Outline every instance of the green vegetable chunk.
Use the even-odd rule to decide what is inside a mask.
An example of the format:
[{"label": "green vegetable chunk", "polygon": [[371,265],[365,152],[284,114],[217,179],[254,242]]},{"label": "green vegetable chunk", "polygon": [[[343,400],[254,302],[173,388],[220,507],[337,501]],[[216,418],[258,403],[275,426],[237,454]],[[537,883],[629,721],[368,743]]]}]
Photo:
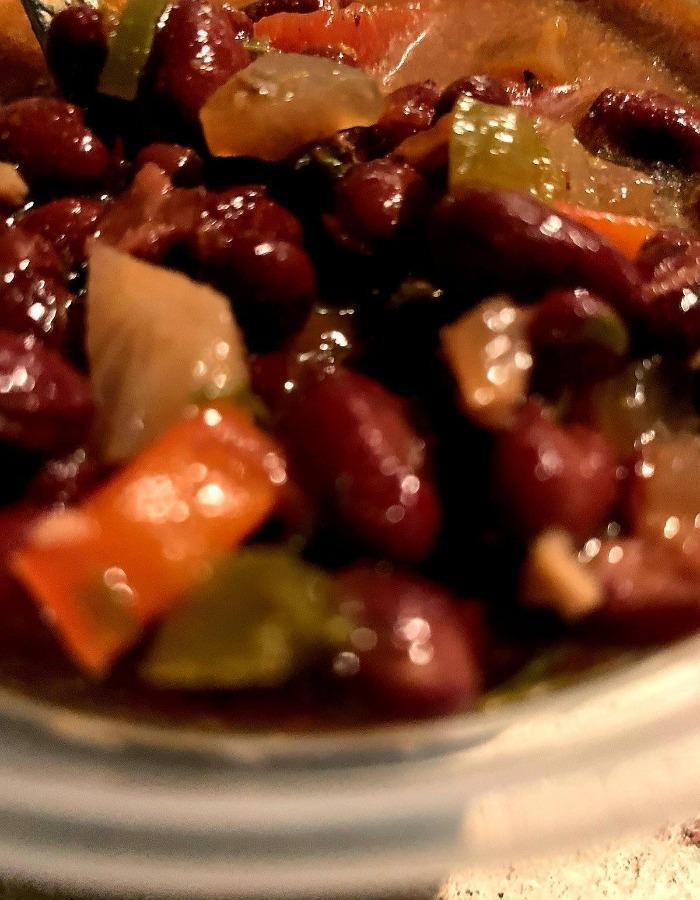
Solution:
[{"label": "green vegetable chunk", "polygon": [[341,645],[347,640],[352,626],[336,609],[332,578],[282,549],[267,547],[246,548],[222,562],[209,579],[194,589],[163,625],[142,670],[145,679],[164,687],[195,689],[224,689],[274,686],[285,682],[294,672],[320,653]]},{"label": "green vegetable chunk", "polygon": [[99,89],[102,93],[129,101],[135,100],[140,79],[151,51],[157,25],[168,0],[127,0],[115,32],[110,41],[106,63],[100,80]]},{"label": "green vegetable chunk", "polygon": [[551,160],[546,145],[536,130],[534,120],[516,109],[483,103],[464,94],[455,105],[449,145],[449,182],[452,193],[459,193],[460,188],[477,185],[526,191],[548,202],[565,191],[564,173]]}]

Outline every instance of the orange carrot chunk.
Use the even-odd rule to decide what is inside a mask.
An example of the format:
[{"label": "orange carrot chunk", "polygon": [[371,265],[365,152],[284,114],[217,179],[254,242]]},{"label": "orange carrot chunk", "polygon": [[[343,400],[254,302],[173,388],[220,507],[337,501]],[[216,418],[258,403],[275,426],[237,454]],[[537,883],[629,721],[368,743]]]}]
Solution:
[{"label": "orange carrot chunk", "polygon": [[354,2],[341,9],[337,3],[313,13],[280,13],[261,19],[255,26],[255,36],[259,38],[268,37],[275,48],[282,51],[302,53],[307,50],[328,45],[348,47],[354,51],[361,66],[370,67],[382,61],[395,40],[403,37],[416,38],[416,28],[422,16],[419,10],[406,4],[395,6],[388,4],[370,8],[358,2]]},{"label": "orange carrot chunk", "polygon": [[13,570],[48,616],[77,664],[96,677],[104,674],[119,655],[136,642],[145,625],[168,612],[187,588],[207,574],[214,559],[244,541],[267,517],[286,478],[285,463],[273,442],[236,407],[222,404],[204,409],[171,427],[79,507],[46,517],[36,526],[23,550],[14,559]]},{"label": "orange carrot chunk", "polygon": [[594,210],[579,206],[559,202],[554,204],[557,210],[572,219],[588,227],[614,244],[621,253],[630,258],[634,259],[642,245],[658,231],[658,226],[645,218],[625,216],[599,210]]}]

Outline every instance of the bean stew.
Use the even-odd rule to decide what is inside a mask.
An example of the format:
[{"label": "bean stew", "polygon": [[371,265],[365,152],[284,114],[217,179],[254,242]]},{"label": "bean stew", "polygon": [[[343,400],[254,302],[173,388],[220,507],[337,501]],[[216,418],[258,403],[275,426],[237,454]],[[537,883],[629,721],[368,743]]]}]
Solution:
[{"label": "bean stew", "polygon": [[130,0],[97,6],[73,1],[52,18],[43,61],[12,0],[0,2],[0,342],[0,604],[0,683],[47,700],[126,715],[249,728],[272,725],[301,730],[447,715],[473,709],[498,692],[516,694],[532,670],[567,677],[613,656],[677,639],[700,628],[700,104],[697,7],[679,0],[675,17],[650,1],[646,27],[626,0],[605,4],[572,0],[389,0],[377,3],[334,0]]}]

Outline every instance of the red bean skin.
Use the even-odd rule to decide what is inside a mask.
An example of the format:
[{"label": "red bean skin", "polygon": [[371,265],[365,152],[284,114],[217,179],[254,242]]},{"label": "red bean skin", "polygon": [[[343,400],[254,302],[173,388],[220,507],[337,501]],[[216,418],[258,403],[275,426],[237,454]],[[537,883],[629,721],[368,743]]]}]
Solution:
[{"label": "red bean skin", "polygon": [[644,278],[641,294],[644,317],[649,331],[664,344],[669,344],[687,353],[693,353],[700,348],[700,303],[696,302],[700,294],[700,239],[692,233],[680,231],[661,232],[648,241],[641,250],[637,260],[638,267]]},{"label": "red bean skin", "polygon": [[439,97],[436,111],[438,116],[451,112],[459,97],[465,94],[485,103],[496,105],[507,106],[511,105],[511,101],[504,84],[499,80],[488,75],[474,75],[460,77],[447,86]]},{"label": "red bean skin", "polygon": [[250,55],[238,38],[232,21],[226,9],[214,0],[177,0],[155,38],[152,52],[153,88],[157,99],[164,101],[186,121],[196,122],[199,111],[211,94],[232,76],[250,62]]},{"label": "red bean skin", "polygon": [[559,388],[565,383],[578,384],[599,380],[619,370],[627,354],[628,338],[624,326],[611,308],[590,291],[580,289],[558,289],[550,291],[534,306],[528,331],[537,366],[548,370]]},{"label": "red bean skin", "polygon": [[0,157],[18,164],[22,174],[33,186],[40,185],[62,190],[71,189],[91,190],[104,181],[110,168],[111,160],[109,152],[103,143],[85,124],[82,111],[76,106],[54,98],[34,97],[15,101],[0,108]]},{"label": "red bean skin", "polygon": [[263,186],[249,185],[218,192],[209,192],[206,196],[201,215],[189,243],[190,252],[197,261],[206,266],[212,265],[220,266],[230,263],[233,245],[242,239],[253,239],[273,241],[283,241],[301,246],[303,234],[299,220],[283,207],[270,199]]},{"label": "red bean skin", "polygon": [[33,337],[0,332],[0,380],[4,387],[0,395],[0,438],[33,451],[56,452],[73,447],[86,438],[92,420],[93,406],[88,382],[57,354],[49,350]]},{"label": "red bean skin", "polygon": [[390,240],[415,225],[425,212],[428,200],[427,186],[422,176],[411,165],[388,159],[377,159],[353,166],[336,184],[335,195],[335,210],[332,220],[334,233],[362,248]]},{"label": "red bean skin", "polygon": [[412,562],[425,559],[434,548],[441,525],[441,507],[436,488],[425,467],[425,445],[408,420],[402,401],[373,380],[353,371],[338,368],[333,376],[302,386],[288,412],[288,438],[305,483],[328,507],[337,526],[371,549],[394,560]]},{"label": "red bean skin", "polygon": [[257,238],[242,238],[230,244],[226,266],[209,274],[217,286],[230,296],[237,318],[245,334],[248,347],[257,352],[278,349],[283,342],[302,327],[309,313],[316,295],[316,278],[314,268],[306,252],[295,244],[282,240],[269,240]]},{"label": "red bean skin", "polygon": [[244,10],[238,9],[227,0],[223,0],[223,7],[226,12],[235,37],[241,41],[246,41],[254,38],[254,31],[253,22]]},{"label": "red bean skin", "polygon": [[590,538],[604,522],[614,507],[618,494],[616,463],[613,451],[599,433],[582,425],[560,426],[548,419],[540,405],[530,400],[522,410],[513,428],[498,435],[494,452],[493,473],[497,493],[517,528],[528,536],[548,528],[562,528],[582,539]]},{"label": "red bean skin", "polygon": [[439,92],[434,82],[426,81],[403,86],[392,92],[386,99],[385,111],[375,127],[377,133],[386,149],[392,149],[411,135],[430,127],[434,117],[439,96]]},{"label": "red bean skin", "polygon": [[54,77],[63,94],[71,99],[85,100],[95,92],[107,55],[107,38],[101,12],[84,3],[77,3],[63,9],[52,19],[47,38],[47,61]]},{"label": "red bean skin", "polygon": [[620,644],[655,645],[691,634],[700,628],[700,562],[697,557],[697,552],[687,555],[679,548],[662,539],[634,537],[603,541],[600,550],[590,564],[591,571],[599,578],[605,590],[605,603],[590,621],[590,628],[596,641],[606,640]]},{"label": "red bean skin", "polygon": [[174,188],[166,174],[154,163],[146,163],[136,174],[130,187],[109,204],[99,223],[101,239],[123,251],[155,263],[161,262],[174,247],[187,241],[194,231],[204,200],[204,189],[194,189]]},{"label": "red bean skin", "polygon": [[41,236],[27,233],[20,227],[16,226],[0,232],[0,329],[21,333],[28,332],[37,336],[53,347],[62,347],[67,335],[68,308],[73,298],[63,283],[63,264],[47,240]]},{"label": "red bean skin", "polygon": [[659,93],[646,91],[634,93],[606,89],[596,99],[578,126],[577,137],[592,152],[616,153],[621,152],[638,158],[669,162],[691,173],[700,172],[700,107],[682,101]]},{"label": "red bean skin", "polygon": [[86,261],[86,241],[99,231],[98,221],[104,210],[104,205],[99,201],[83,198],[70,197],[58,199],[32,209],[25,215],[21,217],[20,226],[26,232],[41,236],[51,243],[70,269]]},{"label": "red bean skin", "polygon": [[256,0],[256,2],[250,3],[242,9],[251,21],[256,22],[263,18],[280,13],[307,13],[314,12],[324,7],[324,0]]},{"label": "red bean skin", "polygon": [[521,295],[531,296],[552,287],[586,288],[596,293],[625,317],[640,316],[640,280],[635,266],[610,244],[585,226],[579,224],[529,195],[497,189],[471,188],[462,191],[458,197],[448,195],[434,209],[431,219],[431,240],[434,257],[443,274],[461,290],[478,290],[481,294],[503,290]]},{"label": "red bean skin", "polygon": [[676,229],[662,229],[645,242],[641,248],[636,259],[637,266],[644,280],[649,280],[689,249],[696,247],[700,255],[700,238],[697,233],[688,230]]},{"label": "red bean skin", "polygon": [[449,714],[473,706],[481,693],[484,679],[482,666],[485,626],[481,606],[475,602],[459,603],[446,590],[415,575],[359,566],[340,573],[338,580],[341,609],[345,603],[361,629],[354,634],[354,646],[345,660],[359,667],[355,676],[370,698],[386,714],[399,717],[418,717]]},{"label": "red bean skin", "polygon": [[153,143],[143,148],[138,154],[134,162],[134,166],[137,170],[149,163],[155,164],[168,175],[174,186],[181,187],[191,187],[201,184],[203,175],[203,161],[197,152],[191,148],[176,144],[168,143]]}]

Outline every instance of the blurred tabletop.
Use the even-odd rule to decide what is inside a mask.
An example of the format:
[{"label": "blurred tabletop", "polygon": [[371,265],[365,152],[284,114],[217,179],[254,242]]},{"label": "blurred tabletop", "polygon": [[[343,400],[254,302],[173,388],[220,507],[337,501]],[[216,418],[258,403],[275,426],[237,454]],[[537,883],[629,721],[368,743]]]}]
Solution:
[{"label": "blurred tabletop", "polygon": [[[575,853],[538,859],[524,860],[502,868],[469,870],[453,875],[442,888],[426,893],[412,893],[397,897],[376,897],[371,900],[522,900],[649,900],[695,900],[700,897],[700,819],[679,826],[665,827],[631,836],[608,845],[588,848]],[[7,883],[0,885],[0,900],[82,900],[78,896],[44,891],[33,887]],[[147,900],[146,897],[123,897],[118,900]],[[321,896],[316,900],[331,900]]]}]

